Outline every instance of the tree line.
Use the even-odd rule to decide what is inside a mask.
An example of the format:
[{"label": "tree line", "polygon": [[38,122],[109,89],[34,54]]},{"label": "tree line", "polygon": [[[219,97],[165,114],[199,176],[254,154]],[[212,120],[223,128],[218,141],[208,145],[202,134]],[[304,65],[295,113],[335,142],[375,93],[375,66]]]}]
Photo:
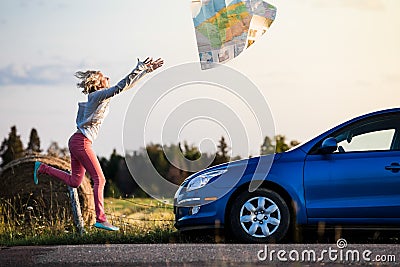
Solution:
[{"label": "tree line", "polygon": [[[239,156],[231,158],[229,154],[230,149],[223,136],[219,139],[216,154],[205,153],[201,153],[197,147],[193,145],[189,145],[187,142],[162,146],[163,145],[153,143],[149,144],[145,147],[126,155],[133,164],[135,169],[145,180],[147,176],[154,175],[154,170],[147,168],[145,162],[150,160],[153,167],[163,178],[175,184],[179,184],[192,173],[186,170],[186,168],[180,169],[176,165],[171,163],[170,159],[180,159],[182,154],[189,162],[197,162],[201,164],[205,162],[212,166],[239,159]],[[105,189],[105,197],[124,197],[128,196],[145,197],[147,196],[136,183],[129,170],[124,156],[118,154],[115,148],[109,157],[98,157],[101,166],[107,181]],[[69,149],[61,147],[56,142],[52,142],[45,152],[42,150],[39,135],[35,128],[31,129],[29,140],[26,148],[25,148],[17,131],[16,126],[12,126],[9,135],[2,142],[0,148],[0,155],[1,161],[0,168],[15,159],[21,158],[26,155],[39,153],[51,156],[63,158],[69,161]],[[288,144],[284,135],[277,135],[273,138],[265,137],[260,149],[260,155],[271,154],[277,152],[283,152],[298,144],[298,141],[290,141]]]}]

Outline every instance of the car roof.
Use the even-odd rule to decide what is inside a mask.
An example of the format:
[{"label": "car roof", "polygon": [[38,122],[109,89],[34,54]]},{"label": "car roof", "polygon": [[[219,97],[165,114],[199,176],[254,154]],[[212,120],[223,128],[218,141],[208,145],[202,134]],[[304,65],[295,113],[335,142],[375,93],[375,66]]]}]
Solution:
[{"label": "car roof", "polygon": [[309,140],[309,141],[305,142],[298,147],[298,149],[300,149],[307,153],[324,135],[327,136],[338,129],[344,126],[352,123],[359,120],[373,116],[388,114],[393,113],[398,113],[400,112],[400,108],[389,108],[391,109],[387,109],[375,111],[357,116],[344,122],[337,125],[330,129],[329,129],[318,135]]}]

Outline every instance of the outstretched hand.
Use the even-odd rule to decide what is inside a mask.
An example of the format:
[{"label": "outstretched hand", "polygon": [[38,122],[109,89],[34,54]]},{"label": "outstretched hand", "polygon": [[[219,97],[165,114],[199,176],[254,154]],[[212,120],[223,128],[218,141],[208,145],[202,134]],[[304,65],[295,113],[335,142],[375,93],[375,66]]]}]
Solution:
[{"label": "outstretched hand", "polygon": [[148,69],[148,72],[154,71],[155,70],[163,65],[164,63],[163,59],[159,58],[157,60],[153,61],[153,59],[148,57],[148,58],[145,59],[143,63],[145,64]]}]

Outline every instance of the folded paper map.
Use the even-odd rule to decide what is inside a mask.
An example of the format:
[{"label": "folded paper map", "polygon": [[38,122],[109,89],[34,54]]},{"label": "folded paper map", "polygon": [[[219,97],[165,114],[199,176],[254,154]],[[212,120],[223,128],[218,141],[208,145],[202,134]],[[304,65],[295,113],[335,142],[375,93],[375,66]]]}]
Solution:
[{"label": "folded paper map", "polygon": [[250,46],[261,36],[265,33],[275,19],[276,11],[275,7],[262,0],[247,0],[243,1],[235,0],[193,0],[191,5],[193,21],[195,29],[200,60],[202,69],[208,69],[217,65],[214,63],[224,63],[234,58]]}]

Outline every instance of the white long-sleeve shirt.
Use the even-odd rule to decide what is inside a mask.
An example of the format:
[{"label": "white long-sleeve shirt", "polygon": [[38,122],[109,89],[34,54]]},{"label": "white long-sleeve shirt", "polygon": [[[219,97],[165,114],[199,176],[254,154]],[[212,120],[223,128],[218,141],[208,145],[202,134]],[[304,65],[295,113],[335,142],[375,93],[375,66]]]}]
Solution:
[{"label": "white long-sleeve shirt", "polygon": [[134,84],[148,72],[147,66],[142,62],[138,61],[137,65],[133,71],[113,87],[105,88],[88,94],[88,102],[78,102],[79,107],[76,120],[77,128],[92,142],[96,139],[101,125],[109,112],[109,103],[111,98],[121,92],[132,88]]}]

